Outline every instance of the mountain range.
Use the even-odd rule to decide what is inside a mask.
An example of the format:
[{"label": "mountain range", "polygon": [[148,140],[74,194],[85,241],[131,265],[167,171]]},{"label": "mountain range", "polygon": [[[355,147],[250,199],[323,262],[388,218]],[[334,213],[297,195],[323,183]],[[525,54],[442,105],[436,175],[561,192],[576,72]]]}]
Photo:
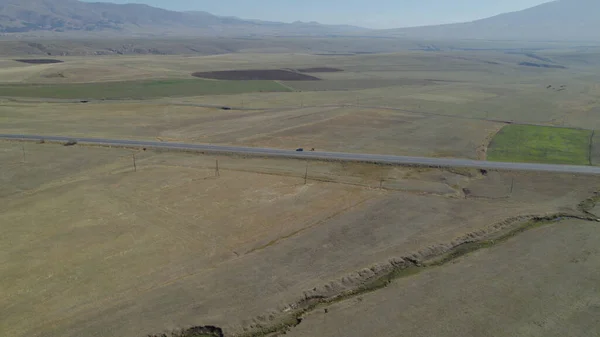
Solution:
[{"label": "mountain range", "polygon": [[423,27],[407,28],[378,31],[377,35],[413,38],[453,39],[458,38],[462,39],[525,40],[540,40],[557,41],[572,40],[585,41],[592,40],[596,41],[600,40],[600,0],[560,0],[542,4],[522,11],[507,13],[484,19],[471,22]]},{"label": "mountain range", "polygon": [[140,4],[89,3],[76,0],[0,0],[0,33],[19,33],[44,32],[66,33],[83,32],[91,33],[96,32],[129,36],[152,36],[161,35],[200,36],[204,35],[217,36],[288,35],[292,36],[299,35],[307,36],[316,35],[353,34],[369,31],[365,28],[341,25],[324,25],[314,22],[303,22],[285,23],[254,20],[245,20],[234,17],[223,17],[200,11],[184,12],[171,11]]},{"label": "mountain range", "polygon": [[489,18],[465,23],[420,27],[383,30],[375,30],[347,25],[326,25],[313,22],[282,23],[218,16],[205,12],[176,12],[140,4],[87,3],[76,0],[0,0],[0,33],[7,35],[17,35],[88,36],[185,36],[238,37],[267,36],[349,36],[428,39],[544,40],[549,41],[575,40],[582,41],[600,41],[600,0],[558,0],[521,11],[503,14]]}]

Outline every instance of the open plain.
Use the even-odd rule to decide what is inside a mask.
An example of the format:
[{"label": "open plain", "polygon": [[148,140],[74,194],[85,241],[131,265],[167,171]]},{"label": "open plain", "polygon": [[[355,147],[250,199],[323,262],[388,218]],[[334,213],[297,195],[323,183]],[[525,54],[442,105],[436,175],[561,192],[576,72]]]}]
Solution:
[{"label": "open plain", "polygon": [[[296,336],[492,336],[500,325],[508,335],[543,336],[569,331],[576,336],[593,336],[599,325],[597,318],[599,273],[593,268],[598,259],[597,206],[600,177],[459,169],[442,170],[365,164],[240,157],[41,143],[0,142],[0,336],[74,336],[141,337],[185,329],[177,336],[276,336],[284,333]],[[599,165],[600,67],[597,50],[554,49],[511,53],[501,50],[407,51],[385,54],[240,53],[208,56],[184,55],[52,56],[60,62],[22,61],[23,56],[0,59],[0,133],[98,137],[345,152]],[[537,67],[541,59],[557,67]],[[233,75],[242,77],[224,80],[220,75]],[[283,73],[294,78],[272,78]]]},{"label": "open plain", "polygon": [[2,143],[2,224],[13,224],[3,229],[2,273],[3,277],[2,328],[9,336],[79,336],[83,335],[138,336],[200,325],[220,326],[227,335],[254,335],[288,326],[308,299],[329,299],[360,288],[389,273],[407,257],[424,259],[448,252],[466,242],[483,238],[534,218],[558,214],[587,217],[577,205],[593,196],[600,183],[597,177],[562,175],[481,172],[399,168],[364,164],[312,163],[306,185],[303,178],[306,164],[302,161],[200,156],[183,153],[137,152],[134,171],[131,151],[90,147],[66,147],[54,144],[25,144],[25,160],[21,144]]},{"label": "open plain", "polygon": [[[600,107],[597,97],[600,91],[596,81],[600,68],[590,61],[596,57],[596,52],[581,53],[577,59],[568,57],[568,51],[548,51],[540,55],[511,53],[497,51],[443,52],[406,51],[393,54],[334,56],[299,54],[237,54],[202,56],[124,56],[60,57],[63,63],[29,64],[7,59],[1,61],[0,78],[0,133],[82,135],[99,135],[116,138],[148,138],[191,142],[287,148],[305,147],[331,151],[485,159],[487,147],[499,130],[510,124],[521,124],[573,128],[591,132],[600,126],[595,114]],[[263,74],[262,80],[209,80],[192,77],[202,72],[209,74]],[[546,57],[568,69],[526,67],[519,64],[535,57]],[[273,73],[316,77],[315,81],[268,80]],[[552,152],[543,146],[533,152]]]}]

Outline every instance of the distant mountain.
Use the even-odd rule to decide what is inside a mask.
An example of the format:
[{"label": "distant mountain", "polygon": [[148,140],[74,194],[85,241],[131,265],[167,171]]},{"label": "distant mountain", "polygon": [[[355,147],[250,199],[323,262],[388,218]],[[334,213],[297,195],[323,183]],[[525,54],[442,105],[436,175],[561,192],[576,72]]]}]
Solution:
[{"label": "distant mountain", "polygon": [[0,0],[0,33],[20,33],[43,32],[66,33],[88,32],[127,35],[184,35],[196,36],[200,35],[221,36],[284,35],[288,36],[313,35],[319,36],[367,32],[366,28],[347,26],[323,25],[314,22],[308,23],[296,22],[291,24],[253,20],[246,20],[234,17],[222,17],[203,12],[176,12],[139,4],[88,3],[75,0]]},{"label": "distant mountain", "polygon": [[489,18],[466,23],[386,30],[379,31],[371,33],[376,35],[413,38],[450,39],[497,39],[546,40],[596,41],[600,40],[600,0],[560,0],[547,3],[521,11],[503,14]]},{"label": "distant mountain", "polygon": [[600,0],[558,0],[521,11],[503,14],[489,18],[466,23],[384,30],[375,30],[345,25],[325,25],[314,22],[302,22],[286,23],[223,17],[200,11],[186,12],[171,11],[140,4],[87,3],[76,0],[0,0],[0,34],[40,36],[112,36],[127,37],[190,36],[235,37],[276,36],[339,36],[403,37],[413,39],[478,39],[497,40],[600,41]]}]

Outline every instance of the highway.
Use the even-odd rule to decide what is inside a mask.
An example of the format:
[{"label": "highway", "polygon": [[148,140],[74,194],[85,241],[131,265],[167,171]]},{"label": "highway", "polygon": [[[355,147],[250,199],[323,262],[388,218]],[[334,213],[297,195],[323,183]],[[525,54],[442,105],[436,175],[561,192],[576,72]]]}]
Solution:
[{"label": "highway", "polygon": [[142,149],[142,148],[200,152],[204,153],[225,154],[232,154],[248,156],[274,157],[310,160],[327,160],[353,162],[366,162],[384,164],[455,168],[471,168],[491,170],[529,171],[580,174],[600,174],[600,167],[590,166],[559,165],[551,164],[513,163],[483,161],[464,159],[418,157],[352,153],[326,152],[298,152],[293,149],[289,150],[266,148],[262,148],[200,144],[193,144],[169,142],[129,140],[121,140],[97,138],[34,135],[0,134],[0,140],[25,141],[39,141],[43,139],[48,142],[66,142],[72,140],[76,140],[78,144],[85,145],[108,146]]}]

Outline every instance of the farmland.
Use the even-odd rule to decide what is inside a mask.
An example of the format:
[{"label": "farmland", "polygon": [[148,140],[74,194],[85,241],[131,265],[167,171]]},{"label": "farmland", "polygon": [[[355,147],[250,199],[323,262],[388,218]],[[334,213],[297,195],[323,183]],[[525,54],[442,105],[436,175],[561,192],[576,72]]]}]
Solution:
[{"label": "farmland", "polygon": [[590,152],[592,131],[550,127],[546,127],[523,125],[511,125],[503,128],[492,140],[488,154],[488,159],[494,161],[549,163],[584,165],[590,164]]},{"label": "farmland", "polygon": [[[63,63],[27,65],[12,60],[0,60],[0,95],[3,99],[0,129],[4,132],[106,136],[116,138],[159,139],[193,142],[287,148],[305,147],[331,151],[485,159],[488,145],[496,133],[509,123],[527,123],[594,130],[600,127],[600,121],[593,115],[599,104],[594,100],[600,92],[593,75],[598,69],[569,63],[563,54],[548,54],[543,56],[570,65],[569,69],[525,69],[518,65],[530,56],[495,52],[443,52],[438,55],[418,51],[393,54],[341,56],[327,56],[300,54],[233,54],[213,56],[172,56],[62,57]],[[316,75],[320,81],[210,80],[190,77],[192,73],[253,75],[257,69],[266,74]],[[567,160],[571,162],[583,162],[582,156]],[[517,72],[521,81],[515,83],[512,74]],[[223,112],[220,107],[229,107],[231,111]],[[78,104],[83,99],[89,104]]]},{"label": "farmland", "polygon": [[[285,333],[294,336],[418,336],[493,335],[500,326],[512,335],[581,335],[597,327],[597,248],[600,242],[597,232],[599,177],[559,174],[416,168],[368,164],[311,161],[52,144],[0,142],[0,281],[0,336],[74,336],[139,337],[182,331],[177,337],[212,335],[259,337]],[[145,140],[341,152],[589,165],[600,162],[599,69],[594,52],[544,49],[536,52],[407,50],[388,54],[327,53],[329,54],[245,52],[211,56],[176,55],[60,56],[61,63],[17,62],[23,56],[0,59],[0,133]],[[562,67],[532,67],[519,64],[542,58]]]},{"label": "farmland", "polygon": [[226,82],[188,79],[174,79],[172,80],[157,80],[75,84],[20,84],[0,85],[0,95],[14,97],[27,97],[61,99],[107,99],[111,100],[122,99],[138,99],[162,97],[179,97],[218,94],[228,94],[265,91],[266,92],[289,91],[289,89],[273,81],[260,81],[244,82],[240,81]]},{"label": "farmland", "polygon": [[16,59],[13,61],[30,64],[49,64],[62,63],[63,61],[55,59]]},{"label": "farmland", "polygon": [[591,164],[594,165],[600,165],[600,133],[594,131],[591,140],[590,156]]}]

